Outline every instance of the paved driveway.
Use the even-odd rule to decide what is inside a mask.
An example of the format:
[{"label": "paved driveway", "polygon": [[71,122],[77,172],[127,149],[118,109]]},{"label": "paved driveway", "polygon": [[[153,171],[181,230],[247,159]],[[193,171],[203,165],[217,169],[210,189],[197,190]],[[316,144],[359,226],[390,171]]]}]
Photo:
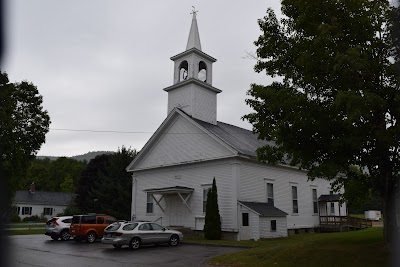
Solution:
[{"label": "paved driveway", "polygon": [[12,245],[11,260],[11,266],[67,266],[71,267],[82,266],[141,266],[204,266],[206,260],[215,256],[234,252],[242,250],[243,248],[224,247],[183,244],[176,247],[170,247],[166,245],[143,247],[135,252],[126,247],[119,250],[115,249],[110,245],[103,244],[100,242],[89,244],[85,242],[77,243],[72,240],[64,242],[62,241],[54,241],[44,235],[21,235],[9,237]]}]

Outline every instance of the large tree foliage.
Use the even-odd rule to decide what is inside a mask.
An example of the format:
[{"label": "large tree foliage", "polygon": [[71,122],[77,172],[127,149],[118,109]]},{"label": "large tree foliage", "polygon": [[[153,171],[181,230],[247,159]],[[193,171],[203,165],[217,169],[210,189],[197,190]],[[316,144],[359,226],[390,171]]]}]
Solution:
[{"label": "large tree foliage", "polygon": [[17,189],[22,190],[27,190],[30,188],[30,184],[34,181],[36,185],[36,190],[44,191],[65,192],[74,192],[78,183],[81,172],[86,165],[86,161],[79,161],[71,158],[61,157],[51,161],[49,158],[41,159],[34,159],[29,165],[25,176],[22,176],[19,180]]},{"label": "large tree foliage", "polygon": [[126,172],[126,168],[136,155],[136,150],[128,149],[123,146],[116,153],[112,154],[98,156],[94,159],[90,161],[86,168],[82,171],[78,186],[76,191],[78,195],[76,201],[77,207],[83,212],[90,212],[105,213],[113,216],[119,219],[129,220],[131,211],[132,187],[132,178],[130,174]]},{"label": "large tree foliage", "polygon": [[258,158],[262,161],[272,163],[290,160],[292,164],[308,170],[308,174],[311,179],[319,177],[331,180],[337,178],[335,185],[341,186],[352,179],[358,179],[364,185],[379,192],[385,203],[385,240],[390,244],[395,234],[395,194],[398,188],[399,177],[400,127],[398,123],[400,116],[399,63],[393,37],[393,15],[397,11],[385,0],[312,0],[308,1],[294,0],[282,0],[283,19],[278,20],[272,9],[268,9],[266,16],[258,21],[262,33],[256,42],[258,60],[255,66],[256,73],[264,71],[269,76],[282,78],[266,86],[252,84],[246,102],[256,111],[245,116],[261,139],[274,141],[276,146],[267,146],[258,150]]},{"label": "large tree foliage", "polygon": [[215,177],[214,177],[212,186],[207,195],[206,212],[205,218],[204,233],[204,238],[211,240],[220,240],[222,234],[221,225],[221,221],[218,204],[218,196]]},{"label": "large tree foliage", "polygon": [[29,82],[25,81],[18,83],[10,83],[6,73],[0,71],[0,168],[2,172],[2,180],[4,183],[4,177],[7,177],[7,196],[5,201],[10,203],[18,184],[18,179],[23,176],[29,164],[45,141],[45,136],[49,129],[50,119],[46,110],[43,109],[42,104],[43,100],[35,85]]}]

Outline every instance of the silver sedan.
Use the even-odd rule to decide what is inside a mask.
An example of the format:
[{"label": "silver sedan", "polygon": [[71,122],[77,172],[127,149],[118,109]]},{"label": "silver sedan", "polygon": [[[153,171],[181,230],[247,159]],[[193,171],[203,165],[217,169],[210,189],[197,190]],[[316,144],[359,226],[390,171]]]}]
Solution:
[{"label": "silver sedan", "polygon": [[129,246],[132,249],[139,249],[141,245],[167,243],[171,246],[177,246],[179,242],[183,240],[183,234],[178,231],[167,229],[156,223],[150,222],[115,222],[107,227],[104,231],[104,235],[101,241],[106,244],[112,244],[116,248],[120,248],[125,245]]}]

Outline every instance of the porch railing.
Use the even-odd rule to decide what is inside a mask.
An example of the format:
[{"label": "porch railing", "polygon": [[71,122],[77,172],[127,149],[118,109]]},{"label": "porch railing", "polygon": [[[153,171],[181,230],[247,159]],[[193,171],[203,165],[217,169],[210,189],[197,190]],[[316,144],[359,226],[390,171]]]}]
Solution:
[{"label": "porch railing", "polygon": [[164,217],[160,217],[158,218],[152,222],[156,222],[160,221],[161,226],[162,224],[162,218]]},{"label": "porch railing", "polygon": [[338,227],[343,226],[347,226],[356,228],[361,229],[365,228],[372,227],[372,221],[365,219],[348,216],[320,216],[320,226],[336,226]]}]

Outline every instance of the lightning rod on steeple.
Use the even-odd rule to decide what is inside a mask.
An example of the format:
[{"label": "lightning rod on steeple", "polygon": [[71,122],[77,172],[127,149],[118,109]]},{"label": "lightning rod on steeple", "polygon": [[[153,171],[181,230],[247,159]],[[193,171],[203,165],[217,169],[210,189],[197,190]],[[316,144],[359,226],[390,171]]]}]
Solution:
[{"label": "lightning rod on steeple", "polygon": [[192,6],[193,9],[191,13],[189,14],[196,14],[197,15],[198,10],[195,10],[195,6]]}]

